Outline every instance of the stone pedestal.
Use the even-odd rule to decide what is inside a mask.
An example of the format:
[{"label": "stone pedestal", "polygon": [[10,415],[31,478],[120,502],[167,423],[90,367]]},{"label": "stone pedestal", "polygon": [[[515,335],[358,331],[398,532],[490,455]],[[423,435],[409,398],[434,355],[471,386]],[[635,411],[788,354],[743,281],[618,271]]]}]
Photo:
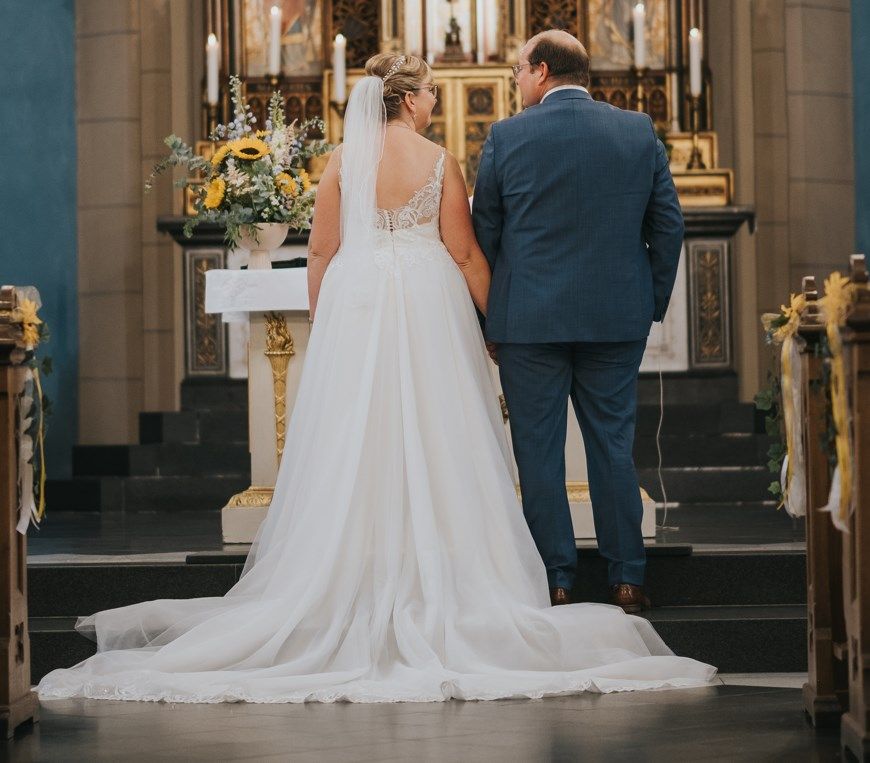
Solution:
[{"label": "stone pedestal", "polygon": [[205,310],[209,313],[222,313],[224,322],[244,322],[249,326],[248,362],[249,444],[251,459],[251,487],[244,492],[231,497],[222,511],[223,543],[251,543],[269,507],[302,369],[310,331],[308,320],[307,274],[305,269],[294,268],[282,270],[209,270],[206,276]]}]

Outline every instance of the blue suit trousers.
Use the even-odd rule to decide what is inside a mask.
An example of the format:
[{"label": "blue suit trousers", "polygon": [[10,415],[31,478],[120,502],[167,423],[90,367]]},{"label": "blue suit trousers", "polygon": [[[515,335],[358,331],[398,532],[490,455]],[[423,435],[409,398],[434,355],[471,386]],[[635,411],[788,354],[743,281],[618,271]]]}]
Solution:
[{"label": "blue suit trousers", "polygon": [[518,466],[525,517],[546,567],[550,587],[573,588],[577,564],[577,554],[565,484],[565,451],[568,399],[572,401],[584,442],[595,527],[600,554],[607,559],[609,583],[644,584],[645,554],[641,528],[642,506],[633,457],[638,372],[647,339],[633,341],[501,344],[497,348],[500,377],[508,409],[514,452]]}]

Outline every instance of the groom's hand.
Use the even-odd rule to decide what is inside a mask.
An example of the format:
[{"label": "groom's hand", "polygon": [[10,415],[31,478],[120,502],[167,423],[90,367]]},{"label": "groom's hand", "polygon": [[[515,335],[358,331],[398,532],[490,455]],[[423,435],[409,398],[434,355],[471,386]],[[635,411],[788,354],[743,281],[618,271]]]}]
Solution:
[{"label": "groom's hand", "polygon": [[497,344],[490,342],[486,342],[486,348],[489,355],[493,362],[498,366],[497,351]]}]

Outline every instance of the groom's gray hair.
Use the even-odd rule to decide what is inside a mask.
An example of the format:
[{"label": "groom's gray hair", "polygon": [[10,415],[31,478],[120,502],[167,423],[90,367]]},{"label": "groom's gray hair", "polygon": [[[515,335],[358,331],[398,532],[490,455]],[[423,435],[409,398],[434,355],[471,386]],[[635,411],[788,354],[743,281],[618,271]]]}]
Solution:
[{"label": "groom's gray hair", "polygon": [[547,62],[551,79],[563,84],[572,84],[588,86],[590,81],[590,59],[585,47],[578,39],[566,31],[553,29],[541,32],[533,36],[524,47],[527,52],[527,59],[532,65]]}]

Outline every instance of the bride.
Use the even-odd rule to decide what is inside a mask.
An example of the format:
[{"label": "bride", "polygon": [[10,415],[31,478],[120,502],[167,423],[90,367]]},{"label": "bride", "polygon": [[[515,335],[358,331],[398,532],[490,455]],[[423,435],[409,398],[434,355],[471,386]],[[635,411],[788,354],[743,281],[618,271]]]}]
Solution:
[{"label": "bride", "polygon": [[673,655],[648,622],[604,603],[550,607],[546,574],[516,498],[510,455],[474,306],[485,313],[490,271],[473,235],[465,184],[456,159],[417,133],[428,125],[438,92],[428,65],[418,57],[383,54],[371,58],[347,105],[344,145],[335,151],[320,183],[310,244],[309,276],[312,335],[270,510],[255,539],[239,582],[223,597],[148,601],[79,618],[76,629],[96,640],[99,653],[71,668],[52,671],[39,682],[39,696],[187,702],[367,702],[473,700],[706,685],[716,673],[712,666]]}]

